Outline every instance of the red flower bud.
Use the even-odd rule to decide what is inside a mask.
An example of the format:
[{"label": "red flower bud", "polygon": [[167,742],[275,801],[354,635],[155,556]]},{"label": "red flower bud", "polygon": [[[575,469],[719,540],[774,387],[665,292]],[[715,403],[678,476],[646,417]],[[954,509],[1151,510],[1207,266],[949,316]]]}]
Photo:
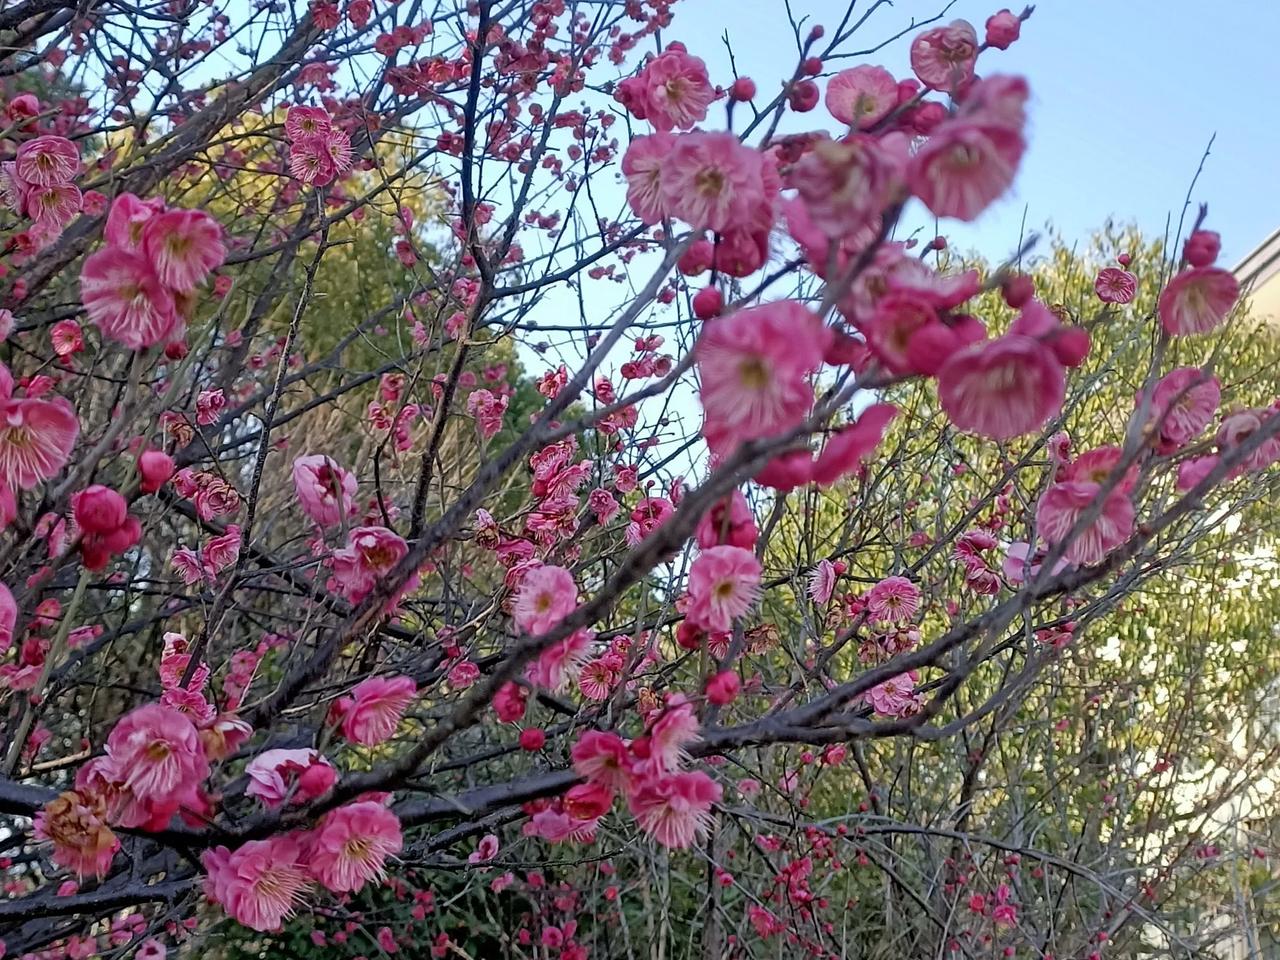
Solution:
[{"label": "red flower bud", "polygon": [[815,108],[819,101],[820,94],[817,86],[812,80],[803,80],[794,84],[788,93],[788,103],[792,110],[799,113],[809,112]]},{"label": "red flower bud", "polygon": [[76,522],[84,533],[110,534],[123,525],[127,516],[127,503],[118,492],[100,484],[95,484],[75,494],[72,499],[73,514]]},{"label": "red flower bud", "polygon": [[143,493],[153,493],[160,489],[175,474],[175,464],[172,458],[164,452],[157,450],[146,450],[139,459],[139,470],[141,477],[141,489]]},{"label": "red flower bud", "polygon": [[719,289],[713,286],[708,286],[699,291],[693,298],[692,305],[694,314],[697,318],[706,321],[719,315],[723,308],[723,297]]},{"label": "red flower bud", "polygon": [[732,100],[738,102],[747,102],[755,98],[757,90],[755,82],[750,77],[738,77],[731,86],[729,90],[729,95]]},{"label": "red flower bud", "polygon": [[522,730],[519,738],[519,742],[522,749],[529,752],[535,752],[542,749],[546,742],[546,735],[544,731],[539,728],[530,727]]},{"label": "red flower bud", "polygon": [[724,671],[715,675],[708,680],[705,689],[708,700],[713,704],[722,706],[733,702],[738,696],[742,685],[737,674],[731,671]]}]

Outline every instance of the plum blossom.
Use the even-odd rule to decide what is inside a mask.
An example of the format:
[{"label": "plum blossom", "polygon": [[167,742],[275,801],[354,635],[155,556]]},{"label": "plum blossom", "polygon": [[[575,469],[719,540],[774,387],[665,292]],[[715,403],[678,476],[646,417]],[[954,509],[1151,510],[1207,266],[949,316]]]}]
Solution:
[{"label": "plum blossom", "polygon": [[898,84],[891,74],[882,67],[864,64],[838,72],[828,83],[824,103],[832,116],[843,123],[862,129],[874,127],[898,105]]},{"label": "plum blossom", "polygon": [[1065,394],[1065,375],[1062,365],[1049,346],[1032,337],[1011,333],[995,340],[973,345],[954,355],[942,368],[937,378],[940,405],[957,428],[998,440],[1005,440],[1034,431],[1060,411]]},{"label": "plum blossom", "polygon": [[1151,398],[1151,421],[1159,426],[1162,451],[1167,452],[1180,448],[1202,432],[1211,422],[1220,402],[1221,393],[1218,379],[1195,367],[1183,367],[1170,371],[1157,382]]},{"label": "plum blossom", "polygon": [[249,841],[233,852],[222,846],[212,848],[201,856],[206,871],[205,890],[210,899],[222,906],[229,915],[243,925],[262,932],[278,931],[285,920],[292,916],[310,882],[307,872],[305,851],[299,840],[292,835],[285,834],[258,841]]},{"label": "plum blossom", "polygon": [[296,805],[324,796],[337,780],[337,774],[329,762],[313,749],[271,749],[257,755],[244,769],[249,782],[245,789],[246,795],[258,798],[269,808],[279,807],[288,798]]},{"label": "plum blossom", "polygon": [[357,482],[355,476],[341,467],[330,457],[323,455],[300,456],[293,462],[292,477],[299,502],[307,516],[321,528],[328,528],[340,523],[342,519],[350,514],[357,489]]},{"label": "plum blossom", "polygon": [[577,607],[577,587],[570,572],[561,566],[543,565],[526,572],[516,597],[513,613],[517,626],[533,636],[545,634],[556,626]]},{"label": "plum blossom", "polygon": [[13,397],[13,381],[7,367],[0,363],[0,486],[9,489],[29,489],[57,474],[69,459],[79,431],[78,419],[69,401],[61,397]]},{"label": "plum blossom", "polygon": [[793,301],[779,301],[744,310],[707,324],[697,342],[695,354],[702,385],[700,396],[705,415],[704,434],[713,451],[727,453],[743,441],[777,434],[796,423],[808,412],[814,397],[807,377],[818,369],[833,335],[805,306]]},{"label": "plum blossom", "polygon": [[[1076,523],[1089,511],[1098,513],[1080,533],[1067,544],[1064,556],[1069,562],[1084,566],[1097,564],[1129,538],[1133,531],[1135,516],[1133,503],[1125,491],[1119,486],[1103,496],[1101,483],[1083,480],[1054,483],[1042,496],[1037,506],[1036,519],[1039,534],[1050,544],[1055,546],[1065,541]],[[1094,507],[1100,497],[1102,501],[1100,508]]]},{"label": "plum blossom", "polygon": [[920,588],[904,576],[892,576],[879,581],[866,595],[867,609],[873,621],[882,622],[903,622],[913,618],[920,607],[921,595]]},{"label": "plum blossom", "polygon": [[389,677],[369,677],[352,688],[352,696],[339,701],[342,712],[341,721],[342,735],[351,741],[366,746],[375,746],[388,740],[394,733],[406,709],[416,695],[417,689],[412,679],[402,676]]},{"label": "plum blossom", "polygon": [[885,681],[869,690],[865,696],[866,700],[880,716],[900,717],[909,716],[919,711],[920,704],[919,697],[914,691],[919,678],[917,672],[912,670]]},{"label": "plum blossom", "polygon": [[82,878],[89,875],[103,877],[120,847],[120,841],[106,823],[107,816],[106,801],[101,795],[91,792],[66,791],[47,803],[35,817],[35,833],[39,839],[52,841],[54,848],[52,859],[55,864],[70,870]]},{"label": "plum blossom", "polygon": [[912,69],[923,84],[928,88],[955,94],[966,86],[973,76],[979,46],[976,30],[965,20],[957,20],[946,26],[925,31],[914,38],[910,51]]},{"label": "plum blossom", "polygon": [[837,573],[835,565],[829,559],[821,559],[811,573],[808,586],[808,594],[815,603],[821,606],[826,604],[830,599],[834,591]]},{"label": "plum blossom", "polygon": [[653,776],[642,781],[628,797],[629,807],[641,829],[663,846],[675,849],[686,848],[706,832],[711,820],[711,806],[721,800],[722,788],[701,770]]},{"label": "plum blossom", "polygon": [[1186,269],[1174,276],[1165,287],[1158,300],[1158,314],[1165,333],[1176,336],[1205,334],[1221,324],[1239,298],[1239,283],[1231,272],[1221,268],[1205,266]]},{"label": "plum blossom", "polygon": [[689,605],[687,616],[691,623],[705,630],[724,631],[731,629],[733,621],[745,615],[755,605],[760,589],[761,565],[752,552],[735,546],[717,546],[705,550],[696,558],[691,566],[688,579]]},{"label": "plum blossom", "polygon": [[368,882],[385,877],[387,860],[400,852],[403,844],[401,826],[398,817],[382,803],[375,800],[362,800],[331,810],[307,836],[309,855],[307,866],[311,876],[329,890],[336,893],[359,892]]},{"label": "plum blossom", "polygon": [[700,131],[679,136],[666,159],[661,177],[664,209],[672,216],[684,221],[696,229],[711,229],[722,233],[735,228],[750,228],[760,209],[772,200],[766,193],[761,153],[743,144],[732,133]]}]

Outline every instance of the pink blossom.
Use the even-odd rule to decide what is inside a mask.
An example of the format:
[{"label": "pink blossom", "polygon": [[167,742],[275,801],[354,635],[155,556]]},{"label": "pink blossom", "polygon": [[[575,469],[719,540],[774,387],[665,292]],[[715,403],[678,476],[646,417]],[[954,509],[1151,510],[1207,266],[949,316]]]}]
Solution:
[{"label": "pink blossom", "polygon": [[60,183],[43,186],[32,186],[23,190],[21,197],[21,204],[26,213],[39,225],[49,228],[55,232],[59,231],[79,213],[83,204],[81,192],[75,185],[68,183]]},{"label": "pink blossom", "polygon": [[120,822],[126,826],[162,826],[182,806],[198,806],[196,791],[209,773],[209,764],[196,729],[189,718],[177,711],[157,704],[148,704],[131,711],[118,721],[107,738],[106,751],[110,778],[135,801],[130,811],[121,815]]},{"label": "pink blossom", "polygon": [[[1279,415],[1273,410],[1244,409],[1235,411],[1223,418],[1216,438],[1221,453],[1225,454],[1246,441],[1272,417]],[[1241,472],[1262,470],[1280,458],[1280,437],[1273,434],[1244,458],[1232,475],[1237,475]]]},{"label": "pink blossom", "polygon": [[7,369],[0,363],[0,487],[28,489],[58,473],[68,460],[78,433],[78,422],[71,404],[64,398],[13,398],[12,393],[12,379]]},{"label": "pink blossom", "polygon": [[1178,492],[1184,493],[1196,488],[1218,465],[1221,458],[1217,455],[1207,455],[1189,459],[1178,464],[1175,486]]},{"label": "pink blossom", "polygon": [[763,171],[763,162],[760,152],[744,145],[731,133],[697,131],[679,136],[666,158],[661,178],[666,212],[697,229],[711,229],[722,233],[734,227],[750,228],[759,210],[773,200],[766,195]]},{"label": "pink blossom", "polygon": [[160,450],[146,450],[139,458],[140,487],[143,493],[154,493],[173,477],[175,470],[175,464],[172,458]]},{"label": "pink blossom", "polygon": [[337,171],[333,158],[330,154],[327,140],[320,136],[304,136],[290,144],[288,161],[290,173],[302,183],[315,186],[322,186],[331,183]]},{"label": "pink blossom", "polygon": [[705,686],[705,693],[709,702],[715,705],[723,706],[733,702],[739,695],[741,688],[741,682],[737,674],[729,669],[718,673],[709,678]]},{"label": "pink blossom", "polygon": [[416,695],[417,689],[412,679],[402,676],[388,677],[369,677],[353,687],[351,698],[345,698],[346,711],[342,718],[342,733],[348,740],[366,746],[375,746],[386,741],[394,734],[405,711]]},{"label": "pink blossom", "polygon": [[666,847],[676,849],[688,847],[699,837],[705,835],[711,819],[711,806],[721,800],[722,790],[707,774],[700,771],[657,775],[643,780],[628,798],[630,808],[640,827],[657,842]]},{"label": "pink blossom", "polygon": [[617,684],[619,678],[617,674],[603,658],[596,658],[584,664],[577,678],[578,685],[583,695],[590,700],[601,701],[606,700]]},{"label": "pink blossom", "polygon": [[963,20],[956,20],[947,26],[931,29],[916,36],[911,44],[910,57],[913,72],[927,88],[955,94],[966,86],[973,74],[979,46],[976,32],[971,24]]},{"label": "pink blossom", "polygon": [[500,847],[499,838],[493,834],[486,834],[478,843],[476,848],[468,857],[468,864],[479,865],[492,860],[497,856]]},{"label": "pink blossom", "polygon": [[713,451],[726,454],[743,441],[777,434],[799,422],[809,410],[814,396],[807,377],[818,369],[832,336],[828,327],[802,305],[793,301],[778,301],[747,309],[707,323],[694,349],[702,386],[700,397],[706,418],[703,431]]},{"label": "pink blossom", "polygon": [[333,552],[333,582],[337,589],[354,602],[359,603],[369,595],[378,581],[389,574],[408,552],[408,544],[397,534],[382,526],[361,526],[350,531],[348,547]]},{"label": "pink blossom", "polygon": [[244,770],[249,782],[245,789],[246,795],[258,798],[269,808],[279,807],[289,796],[294,804],[305,803],[324,795],[336,781],[337,774],[327,760],[313,749],[271,749],[263,752],[250,761]]},{"label": "pink blossom", "polygon": [[667,133],[656,133],[651,135],[635,137],[630,142],[622,160],[621,169],[627,181],[627,200],[632,210],[643,223],[651,225],[660,221],[666,214],[665,197],[662,180],[664,165],[676,141],[675,137]]},{"label": "pink blossom", "polygon": [[79,153],[75,145],[64,136],[46,135],[31,139],[18,148],[15,160],[15,171],[22,181],[33,186],[44,187],[67,182],[77,176],[81,168]]},{"label": "pink blossom", "polygon": [[747,549],[755,548],[758,532],[754,517],[745,497],[740,490],[734,490],[729,496],[716,502],[700,521],[695,531],[695,541],[699,547],[704,549],[720,545],[730,545]]},{"label": "pink blossom", "polygon": [[1221,247],[1221,240],[1219,234],[1213,231],[1201,230],[1195,230],[1184,243],[1183,256],[1191,267],[1207,267],[1211,265],[1217,260]]},{"label": "pink blossom", "polygon": [[602,488],[597,488],[588,494],[588,505],[601,525],[606,525],[621,510],[621,506],[611,492]]},{"label": "pink blossom", "polygon": [[[1133,532],[1135,513],[1132,501],[1124,490],[1116,488],[1107,495],[1096,518],[1068,544],[1064,555],[1070,562],[1083,566],[1096,565],[1129,538]],[[1046,490],[1037,507],[1036,520],[1039,533],[1050,544],[1055,546],[1063,542],[1082,515],[1091,510],[1101,494],[1100,483],[1088,481],[1067,481],[1053,484]]]},{"label": "pink blossom", "polygon": [[885,681],[869,690],[865,696],[866,700],[880,716],[902,717],[909,716],[919,711],[919,698],[914,689],[918,681],[918,674],[913,670],[898,675]]},{"label": "pink blossom", "polygon": [[552,692],[562,692],[570,681],[576,678],[583,663],[588,659],[593,635],[589,628],[580,628],[545,648],[527,669],[526,678],[530,684]]},{"label": "pink blossom", "polygon": [[[841,241],[840,252],[845,259],[866,245],[852,240],[863,231],[866,243],[875,239],[875,229],[882,209],[901,193],[902,170],[900,162],[885,147],[883,142],[867,135],[852,135],[840,141],[820,140],[791,168],[788,178],[803,204],[804,217],[797,217],[794,210],[788,209],[788,224],[799,229],[798,239],[811,253],[810,260],[820,260],[815,269],[826,271],[828,256],[822,255],[832,239]],[[822,238],[807,237],[805,228],[811,225],[822,233]]]},{"label": "pink blossom", "polygon": [[159,280],[176,293],[190,292],[225,260],[226,251],[222,241],[222,228],[218,222],[202,211],[178,209],[165,212],[149,218],[142,229],[142,253],[150,262]]},{"label": "pink blossom", "polygon": [[1060,410],[1065,393],[1065,378],[1062,366],[1049,347],[1035,339],[1017,334],[1008,334],[993,341],[973,345],[954,355],[941,369],[938,379],[939,400],[943,409],[957,428],[999,440],[1005,440],[1034,431]]},{"label": "pink blossom", "polygon": [[1167,453],[1184,445],[1202,432],[1210,423],[1218,407],[1221,398],[1219,380],[1196,367],[1182,367],[1171,371],[1159,380],[1152,394],[1151,407],[1151,420],[1158,425],[1163,449]]},{"label": "pink blossom", "polygon": [[668,705],[666,709],[650,728],[648,742],[648,757],[644,769],[666,773],[675,771],[689,759],[685,746],[699,739],[698,732],[699,724],[691,703],[681,696],[676,695]]},{"label": "pink blossom", "polygon": [[674,128],[689,129],[706,117],[708,107],[715,97],[715,92],[709,80],[705,63],[700,58],[689,55],[681,44],[673,43],[660,55],[649,62],[640,76],[644,89],[644,117],[659,131],[668,131]]},{"label": "pink blossom", "polygon": [[661,497],[647,497],[640,500],[632,510],[630,516],[630,522],[626,529],[625,538],[628,546],[636,546],[661,526],[674,512],[674,506],[669,499]]},{"label": "pink blossom", "polygon": [[901,622],[911,620],[919,609],[921,598],[921,592],[918,586],[904,576],[892,576],[879,581],[866,595],[867,610],[874,622]]},{"label": "pink blossom", "polygon": [[509,402],[507,396],[497,396],[487,389],[480,389],[472,392],[467,399],[467,411],[477,420],[477,429],[482,440],[492,439],[502,428],[503,417]]},{"label": "pink blossom", "polygon": [[456,690],[465,689],[473,685],[480,675],[480,669],[473,661],[462,661],[455,664],[448,673],[448,681],[450,686]]},{"label": "pink blossom", "polygon": [[547,633],[555,627],[577,607],[577,587],[570,572],[561,566],[543,565],[526,572],[515,600],[513,613],[516,624],[525,632],[535,636]]},{"label": "pink blossom", "polygon": [[108,246],[133,251],[141,246],[143,230],[147,221],[165,210],[164,201],[159,197],[143,200],[131,193],[121,193],[113,202],[109,212],[104,232],[104,238]]},{"label": "pink blossom", "polygon": [[292,475],[295,491],[302,509],[311,520],[321,527],[326,529],[340,523],[342,518],[350,515],[357,488],[356,476],[341,467],[330,457],[323,455],[300,456],[293,461]]},{"label": "pink blossom", "polygon": [[884,67],[868,65],[859,66],[838,72],[828,83],[825,98],[825,105],[833,117],[841,122],[859,129],[869,129],[879,123],[898,103],[898,83]]},{"label": "pink blossom", "polygon": [[537,837],[552,843],[570,842],[575,843],[589,843],[594,839],[598,826],[598,820],[579,821],[560,810],[546,809],[534,815],[523,827],[523,831],[526,836]]},{"label": "pink blossom", "polygon": [[518,722],[524,715],[526,710],[526,697],[524,689],[514,682],[508,681],[502,685],[494,695],[492,703],[500,721],[506,723]]},{"label": "pink blossom", "polygon": [[1238,281],[1231,272],[1218,267],[1194,267],[1182,271],[1171,279],[1161,294],[1158,303],[1158,312],[1164,332],[1173,336],[1194,335],[1209,332],[1222,323],[1239,297]]},{"label": "pink blossom", "polygon": [[183,324],[178,315],[172,293],[157,277],[148,261],[141,255],[119,247],[107,247],[86,258],[80,277],[81,297],[89,317],[102,331],[103,336],[132,349],[142,349],[180,335]]},{"label": "pink blossom", "polygon": [[631,758],[622,740],[614,733],[587,729],[579,738],[570,751],[574,770],[587,779],[614,790],[628,791],[631,773]]},{"label": "pink blossom", "polygon": [[336,893],[358,892],[371,880],[380,880],[386,875],[386,859],[400,852],[403,842],[399,818],[382,803],[372,800],[363,800],[331,810],[308,835],[309,847],[308,869],[313,877],[327,889]]},{"label": "pink blossom", "polygon": [[808,594],[815,604],[822,606],[829,602],[836,584],[836,570],[834,565],[830,560],[822,559],[815,567],[810,576],[808,587]]},{"label": "pink blossom", "polygon": [[16,602],[10,589],[6,584],[0,581],[0,655],[7,653],[12,646],[14,629],[16,624],[18,611]]},{"label": "pink blossom", "polygon": [[286,834],[259,841],[249,841],[233,852],[222,846],[210,849],[201,856],[207,875],[205,882],[206,894],[238,922],[255,930],[266,932],[279,930],[284,920],[292,916],[301,896],[309,885],[302,845],[293,835]]},{"label": "pink blossom", "polygon": [[294,105],[289,108],[285,121],[285,137],[292,142],[308,136],[325,136],[332,128],[332,122],[328,111],[323,108],[303,105]]},{"label": "pink blossom", "polygon": [[687,616],[691,623],[705,630],[714,631],[731,630],[734,620],[745,615],[756,603],[760,589],[761,565],[752,552],[733,546],[719,546],[704,550],[692,563],[688,577],[689,607]]},{"label": "pink blossom", "polygon": [[1025,148],[1019,129],[993,123],[980,123],[960,116],[941,125],[910,160],[907,169],[907,180],[911,190],[936,216],[972,221],[1005,192],[1012,183]]},{"label": "pink blossom", "polygon": [[1136,295],[1137,285],[1137,277],[1128,271],[1113,267],[1108,267],[1099,271],[1095,280],[1094,288],[1098,297],[1102,302],[1109,303],[1126,304],[1132,301]]}]

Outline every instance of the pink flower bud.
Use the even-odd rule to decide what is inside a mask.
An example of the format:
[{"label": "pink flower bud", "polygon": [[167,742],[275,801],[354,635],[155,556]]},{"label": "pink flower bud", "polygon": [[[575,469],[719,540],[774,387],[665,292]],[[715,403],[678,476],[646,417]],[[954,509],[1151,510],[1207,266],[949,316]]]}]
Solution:
[{"label": "pink flower bud", "polygon": [[1213,231],[1197,230],[1186,240],[1183,253],[1186,260],[1192,267],[1206,267],[1212,265],[1216,260],[1220,251],[1220,235]]},{"label": "pink flower bud", "polygon": [[1008,9],[1003,9],[989,18],[986,23],[986,34],[985,41],[988,46],[998,49],[1005,50],[1020,37],[1021,20]]},{"label": "pink flower bud", "polygon": [[531,727],[522,730],[519,738],[519,742],[522,749],[529,752],[535,752],[542,749],[546,742],[546,735],[544,731],[539,728]]},{"label": "pink flower bud", "polygon": [[729,90],[729,95],[732,100],[738,102],[746,102],[751,101],[755,97],[757,90],[755,82],[750,77],[739,77],[734,81]]},{"label": "pink flower bud", "polygon": [[723,671],[710,678],[707,682],[705,690],[708,700],[713,704],[722,706],[733,702],[738,696],[741,688],[741,684],[737,674],[731,671]]},{"label": "pink flower bud", "polygon": [[1034,284],[1030,277],[1023,275],[1016,275],[1006,280],[1002,286],[1002,293],[1006,303],[1013,309],[1021,309],[1034,295]]},{"label": "pink flower bud", "polygon": [[127,503],[118,492],[100,484],[95,484],[74,495],[72,499],[73,515],[81,530],[87,533],[107,534],[112,533],[123,525],[127,517]]},{"label": "pink flower bud", "polygon": [[813,110],[819,102],[820,93],[816,84],[810,80],[802,80],[793,85],[788,94],[788,102],[791,109],[798,113],[804,113]]},{"label": "pink flower bud", "polygon": [[173,475],[175,471],[175,464],[172,458],[164,452],[155,449],[144,451],[139,460],[139,469],[141,477],[141,489],[143,493],[153,493],[160,489]]},{"label": "pink flower bud", "polygon": [[712,286],[708,286],[699,291],[693,298],[692,305],[694,314],[697,318],[705,321],[719,315],[723,308],[723,297],[719,289]]}]

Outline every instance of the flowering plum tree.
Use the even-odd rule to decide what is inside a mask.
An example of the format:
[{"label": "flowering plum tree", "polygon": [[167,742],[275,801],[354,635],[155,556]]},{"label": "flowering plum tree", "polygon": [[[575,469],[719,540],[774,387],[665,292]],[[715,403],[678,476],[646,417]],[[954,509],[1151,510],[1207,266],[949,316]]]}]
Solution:
[{"label": "flowering plum tree", "polygon": [[[0,808],[6,884],[0,931],[8,955],[56,958],[177,952],[586,956],[850,956],[883,947],[911,955],[1095,956],[1145,943],[1185,952],[1222,934],[1181,909],[1188,880],[1227,858],[1213,831],[1149,804],[1143,791],[1219,730],[1189,711],[1168,743],[1129,741],[1062,690],[1118,677],[1079,653],[1091,633],[1118,629],[1177,574],[1235,562],[1256,539],[1280,450],[1273,354],[1240,366],[1257,344],[1202,211],[1168,249],[1128,242],[1078,284],[1022,249],[1001,266],[968,265],[911,223],[976,219],[1010,189],[1026,147],[1027,80],[999,68],[1033,11],[996,11],[982,28],[937,16],[904,31],[913,77],[849,59],[871,15],[852,4],[831,30],[792,20],[796,54],[766,79],[715,75],[679,31],[675,0],[233,3],[20,0],[0,11],[5,84],[0,402]],[[1206,815],[1243,796],[1233,780],[1192,797]]]}]

